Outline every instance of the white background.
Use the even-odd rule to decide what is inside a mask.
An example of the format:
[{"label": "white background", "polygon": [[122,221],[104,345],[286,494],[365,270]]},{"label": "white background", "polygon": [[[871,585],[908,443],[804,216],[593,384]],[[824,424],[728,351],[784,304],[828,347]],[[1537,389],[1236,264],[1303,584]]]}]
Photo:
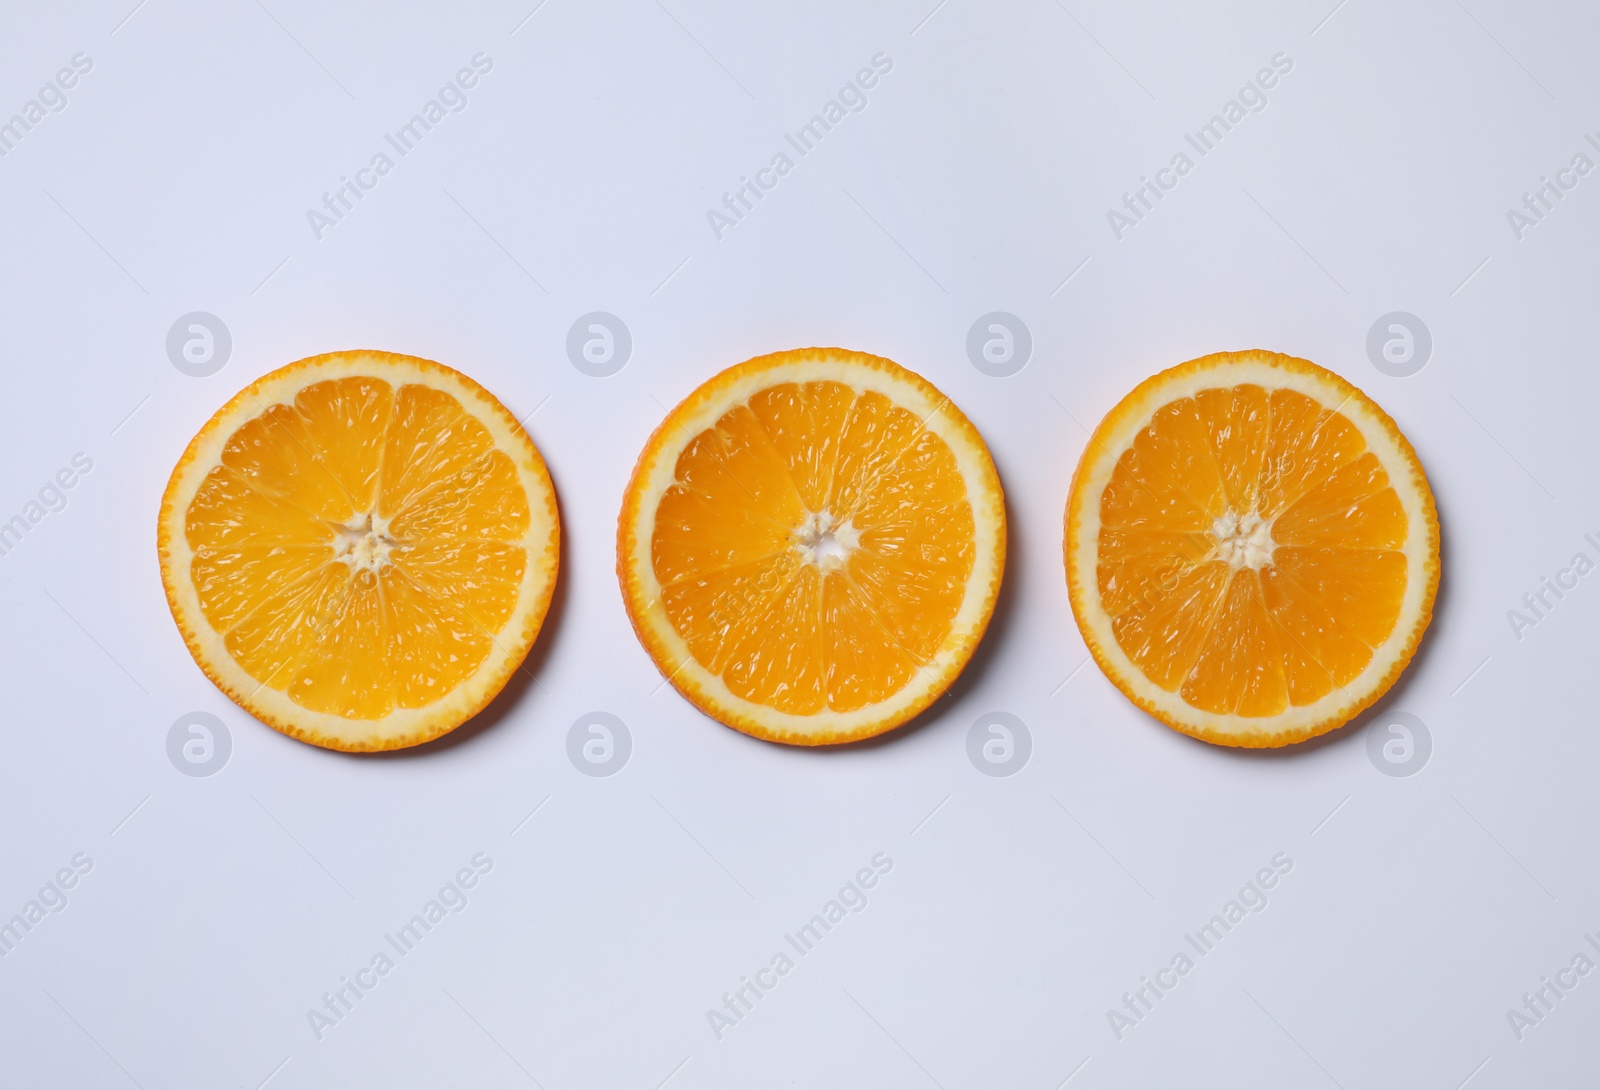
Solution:
[{"label": "white background", "polygon": [[[1506,1016],[1600,932],[1593,685],[1600,575],[1590,575],[1518,638],[1506,616],[1600,531],[1595,455],[1598,175],[1587,178],[1519,241],[1505,215],[1600,129],[1594,7],[1504,0],[1193,5],[1049,0],[740,5],[688,0],[341,7],[291,0],[32,2],[0,15],[0,119],[11,115],[79,51],[94,68],[0,163],[0,518],[11,518],[79,451],[94,467],[0,565],[0,673],[7,697],[0,774],[0,919],[18,911],[78,851],[94,861],[69,900],[0,961],[0,1082],[87,1087],[772,1087],[1513,1087],[1578,1084],[1594,1078],[1600,975],[1588,977],[1518,1041]],[[350,346],[405,351],[460,367],[525,415],[560,491],[566,551],[557,599],[524,680],[448,741],[393,757],[350,757],[299,744],[253,721],[212,688],[189,658],[164,605],[153,542],[160,490],[189,437],[238,387],[297,357]],[[613,574],[614,515],[632,462],[664,410],[717,370],[758,353],[809,344],[840,344],[896,358],[950,394],[987,437],[1008,493],[1012,557],[990,635],[952,695],[910,730],[841,752],[806,752],[750,740],[699,715],[661,680],[629,630]],[[1440,504],[1445,572],[1430,637],[1385,707],[1423,719],[1435,748],[1416,776],[1383,776],[1366,754],[1366,720],[1290,752],[1238,753],[1182,738],[1133,709],[1086,660],[1068,605],[1060,554],[1062,507],[1089,426],[1150,372],[1206,352],[1246,346],[1297,353],[1342,373],[1387,407],[1419,450]],[[318,242],[306,214],[480,50],[495,64],[456,112]],[[495,862],[469,900],[319,1041],[306,1016],[478,851]],[[719,242],[705,214],[880,51],[894,68],[844,122]],[[1295,865],[1253,914],[1119,1042],[1106,1015],[1279,851]],[[1295,65],[1248,118],[1120,242],[1105,215],[1280,51]],[[718,1041],[705,1016],[879,851],[895,863],[869,899]],[[620,315],[635,340],[625,369],[595,380],[567,362],[567,328],[593,309]],[[993,379],[967,360],[967,328],[994,309],[1026,321],[1036,348],[1020,374]],[[635,749],[612,778],[581,776],[565,754],[568,726],[596,709],[625,720]],[[1368,362],[1368,327],[1396,309],[1421,317],[1436,343],[1421,373],[1391,379]],[[166,357],[167,328],[195,309],[227,322],[234,353],[215,376],[187,378]],[[982,776],[966,756],[968,726],[998,710],[1027,723],[1034,754],[1014,777]],[[234,752],[212,778],[180,775],[164,748],[174,719],[201,710],[225,721]]]}]

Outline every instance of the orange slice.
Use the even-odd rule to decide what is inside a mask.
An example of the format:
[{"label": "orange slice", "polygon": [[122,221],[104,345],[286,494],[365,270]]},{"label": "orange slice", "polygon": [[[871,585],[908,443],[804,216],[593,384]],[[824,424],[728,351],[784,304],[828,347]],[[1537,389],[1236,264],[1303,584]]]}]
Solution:
[{"label": "orange slice", "polygon": [[1101,421],[1079,463],[1066,512],[1065,553],[1071,605],[1083,636],[1100,669],[1134,703],[1172,728],[1211,742],[1242,747],[1276,747],[1320,735],[1346,722],[1383,695],[1410,661],[1431,617],[1439,575],[1439,530],[1434,500],[1414,450],[1388,415],[1348,381],[1305,360],[1260,350],[1209,355],[1161,372],[1138,386]]},{"label": "orange slice", "polygon": [[173,616],[196,663],[219,688],[258,719],[285,733],[318,746],[351,751],[384,750],[419,744],[452,730],[486,705],[523,661],[544,619],[557,574],[559,525],[554,491],[543,460],[516,418],[488,392],[461,373],[426,359],[356,350],[311,357],[271,372],[236,395],[195,435],[172,474],[163,497],[158,534],[162,578]]},{"label": "orange slice", "polygon": [[926,380],[884,358],[833,348],[812,348],[758,357],[716,375],[673,410],[649,440],[634,471],[619,520],[618,571],[630,619],[657,667],[692,703],[726,725],[767,740],[806,745],[846,742],[882,733],[914,717],[948,688],[974,651],[993,611],[1005,560],[1005,520],[1000,483],[980,434],[954,405]]}]

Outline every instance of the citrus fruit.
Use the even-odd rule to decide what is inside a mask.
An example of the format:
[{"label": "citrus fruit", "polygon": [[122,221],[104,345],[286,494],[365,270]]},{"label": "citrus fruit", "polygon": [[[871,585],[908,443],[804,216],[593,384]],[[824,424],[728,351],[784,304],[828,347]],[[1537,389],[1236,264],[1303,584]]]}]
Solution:
[{"label": "citrus fruit", "polygon": [[1079,628],[1100,669],[1135,704],[1174,729],[1211,742],[1242,747],[1280,746],[1322,734],[1348,721],[1384,693],[1410,661],[1430,620],[1439,576],[1439,530],[1434,500],[1416,453],[1389,416],[1354,385],[1308,361],[1261,350],[1212,354],[1163,371],[1137,386],[1099,423],[1077,468],[1066,513],[1065,553],[1070,599]]},{"label": "citrus fruit", "polygon": [[961,411],[926,380],[884,358],[833,348],[811,348],[757,357],[714,376],[674,409],[650,438],[634,471],[619,520],[618,572],[632,625],[660,671],[695,705],[724,724],[768,740],[805,745],[840,743],[877,735],[909,720],[947,690],[972,654],[992,614],[1004,567],[1005,521],[1001,485],[982,439]]},{"label": "citrus fruit", "polygon": [[421,743],[453,729],[487,704],[522,663],[546,614],[557,573],[559,524],[554,491],[540,454],[514,416],[476,382],[437,362],[380,352],[352,351],[313,356],[264,375],[223,406],[190,442],[164,490],[158,533],[162,579],[174,618],[196,663],[220,689],[262,722],[308,743],[349,751],[392,749]]}]

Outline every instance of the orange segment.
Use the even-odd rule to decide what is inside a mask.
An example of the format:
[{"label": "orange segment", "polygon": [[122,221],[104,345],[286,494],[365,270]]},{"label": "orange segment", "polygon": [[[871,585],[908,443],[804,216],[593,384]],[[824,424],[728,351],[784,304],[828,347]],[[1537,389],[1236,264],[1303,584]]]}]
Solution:
[{"label": "orange segment", "polygon": [[227,633],[254,611],[273,602],[290,588],[300,587],[327,567],[331,551],[325,546],[299,545],[283,546],[251,545],[233,549],[210,547],[197,549],[191,565],[191,578],[207,620],[218,631]]},{"label": "orange segment", "polygon": [[395,578],[384,579],[385,595],[393,596],[403,589],[394,585],[397,579],[444,602],[458,602],[486,633],[498,632],[516,609],[517,594],[528,560],[526,549],[505,542],[467,538],[442,537],[436,540],[423,540],[412,543],[392,566]]},{"label": "orange segment", "polygon": [[1067,510],[1065,550],[1074,615],[1099,666],[1135,703],[1178,730],[1219,743],[1252,746],[1282,745],[1331,730],[1377,700],[1409,661],[1430,617],[1438,576],[1438,527],[1432,496],[1414,452],[1387,415],[1352,385],[1307,361],[1262,351],[1207,356],[1156,375],[1133,391],[1102,421],[1079,464]]},{"label": "orange segment", "polygon": [[1349,549],[1401,549],[1409,532],[1404,510],[1378,458],[1369,451],[1333,471],[1314,488],[1308,488],[1273,521],[1273,537],[1281,545],[1326,546]]},{"label": "orange segment", "polygon": [[1112,616],[1113,629],[1120,645],[1139,668],[1163,689],[1173,690],[1182,684],[1207,645],[1229,589],[1229,573],[1226,565],[1204,564],[1175,569],[1157,582],[1132,582],[1138,589],[1126,597],[1121,610]]},{"label": "orange segment", "polygon": [[688,576],[739,566],[784,552],[789,546],[785,513],[797,517],[800,507],[797,499],[791,504],[781,489],[767,498],[779,502],[762,504],[729,467],[721,430],[712,430],[692,438],[677,460],[674,481],[660,498],[657,531],[652,540],[652,557],[660,581],[669,586]]},{"label": "orange segment", "polygon": [[891,700],[909,682],[921,665],[882,628],[857,584],[834,572],[826,580],[823,599],[823,619],[827,636],[827,695],[830,707],[839,713],[853,713]]},{"label": "orange segment", "polygon": [[[1316,593],[1319,582],[1308,568],[1301,549],[1279,548],[1273,566],[1262,573],[1264,597],[1270,612],[1283,628],[1288,641],[1286,649],[1291,702],[1306,705],[1324,697],[1337,686],[1349,684],[1371,660],[1373,648],[1353,626],[1358,619],[1349,605],[1359,606],[1360,587],[1330,603]],[[1384,632],[1393,626],[1393,611],[1388,611],[1374,628]],[[1375,599],[1380,608],[1385,599],[1399,603],[1392,586]]]},{"label": "orange segment", "polygon": [[1259,386],[1241,385],[1236,387],[1204,389],[1196,393],[1195,400],[1205,431],[1205,445],[1216,452],[1219,471],[1223,479],[1224,499],[1229,507],[1236,510],[1249,510],[1259,506],[1258,495],[1262,463],[1266,453],[1270,416],[1268,393]]},{"label": "orange segment", "polygon": [[1179,682],[1179,693],[1188,704],[1208,712],[1263,718],[1282,712],[1288,703],[1281,636],[1267,614],[1257,573],[1247,567],[1226,574],[1227,588],[1210,622],[1199,635],[1199,654]]},{"label": "orange segment", "polygon": [[[1393,631],[1407,584],[1406,558],[1403,553],[1361,549],[1304,549],[1284,547],[1277,552],[1273,569],[1306,598],[1320,603],[1336,621],[1338,631],[1376,649]],[[1337,660],[1325,663],[1338,677],[1340,672]]]},{"label": "orange segment", "polygon": [[918,416],[893,402],[878,391],[863,391],[855,398],[838,444],[838,453],[833,465],[826,508],[844,519],[849,518],[858,504],[871,499],[872,490],[882,474],[890,470],[913,441],[926,433]]},{"label": "orange segment", "polygon": [[372,507],[394,398],[391,384],[375,377],[360,376],[309,384],[294,397],[295,413],[301,423],[300,440],[311,444],[318,462],[341,488],[354,510],[368,510]]},{"label": "orange segment", "polygon": [[382,634],[383,609],[379,575],[359,569],[347,577],[345,591],[298,661],[288,668],[294,675],[285,692],[295,704],[308,709],[357,720],[380,720],[394,708],[394,690],[387,643]]},{"label": "orange segment", "polygon": [[396,702],[403,708],[426,708],[467,681],[496,650],[494,631],[467,606],[464,595],[431,594],[402,570],[385,582],[383,623],[387,626]]},{"label": "orange segment", "polygon": [[270,687],[284,688],[292,681],[294,671],[312,649],[350,591],[350,578],[326,563],[302,581],[284,588],[263,588],[259,593],[259,605],[222,633],[226,653],[253,682]]},{"label": "orange segment", "polygon": [[215,683],[255,716],[294,737],[336,749],[369,750],[416,744],[454,728],[492,699],[527,653],[548,605],[555,575],[559,530],[550,480],[536,449],[509,412],[473,381],[430,360],[354,351],[313,357],[266,375],[233,399],[195,437],[169,481],[160,520],[160,554],[169,603],[190,652]]},{"label": "orange segment", "polygon": [[408,494],[399,489],[386,490],[386,499],[378,510],[390,510],[389,523],[392,534],[416,541],[441,540],[485,540],[514,543],[526,536],[530,525],[530,505],[516,462],[503,451],[493,449],[435,484]]},{"label": "orange segment", "polygon": [[729,690],[741,699],[793,715],[810,715],[825,708],[824,676],[827,666],[821,610],[823,577],[815,564],[797,563],[775,595],[741,615],[732,628],[725,646],[723,679]]},{"label": "orange segment", "polygon": [[1004,557],[1004,516],[998,481],[978,433],[934,387],[889,360],[836,349],[810,349],[757,358],[714,377],[669,415],[640,456],[619,523],[619,574],[634,627],[659,668],[694,703],[726,724],[767,739],[804,744],[839,742],[875,735],[909,719],[944,691],[974,649],[992,610]]},{"label": "orange segment", "polygon": [[838,382],[786,383],[760,391],[749,400],[749,406],[784,465],[798,493],[801,503],[809,510],[821,510],[827,503],[845,424],[857,397],[853,388]]},{"label": "orange segment", "polygon": [[703,576],[685,577],[662,588],[661,603],[672,626],[686,639],[691,655],[709,670],[720,675],[727,666],[748,616],[764,610],[789,585],[800,562],[797,554],[787,550],[776,555],[718,569]]},{"label": "orange segment", "polygon": [[198,548],[209,547],[226,550],[251,546],[326,546],[325,519],[296,501],[252,485],[245,476],[223,465],[216,465],[199,483],[184,513],[184,533]]},{"label": "orange segment", "polygon": [[318,457],[315,437],[309,430],[306,422],[291,405],[278,404],[243,422],[226,441],[218,461],[234,473],[243,484],[266,497],[276,499],[317,521],[349,519],[356,507],[353,498]]},{"label": "orange segment", "polygon": [[1166,532],[1203,532],[1226,507],[1224,483],[1194,400],[1184,399],[1162,407],[1116,463],[1115,473],[1101,503],[1105,525],[1133,530],[1154,530]]},{"label": "orange segment", "polygon": [[459,401],[446,391],[410,383],[397,392],[392,426],[382,434],[382,463],[379,505],[394,516],[402,512],[408,501],[466,472],[495,446],[483,424],[467,415]]},{"label": "orange segment", "polygon": [[897,461],[880,473],[870,491],[858,501],[850,520],[859,532],[860,548],[849,558],[848,573],[863,602],[872,610],[893,642],[918,664],[931,661],[949,634],[974,566],[976,530],[973,509],[966,497],[966,485],[949,445],[926,429],[901,454]]},{"label": "orange segment", "polygon": [[1273,518],[1314,488],[1318,488],[1341,466],[1359,457],[1368,448],[1365,440],[1350,419],[1340,411],[1346,403],[1327,404],[1294,390],[1274,390],[1270,398],[1267,448],[1260,472],[1258,508],[1263,518]]}]

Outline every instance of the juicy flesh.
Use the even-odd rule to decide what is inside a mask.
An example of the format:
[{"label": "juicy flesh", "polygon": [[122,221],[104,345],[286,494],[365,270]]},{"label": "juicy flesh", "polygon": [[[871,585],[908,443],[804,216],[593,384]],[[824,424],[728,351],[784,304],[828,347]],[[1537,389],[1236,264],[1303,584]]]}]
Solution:
[{"label": "juicy flesh", "polygon": [[417,383],[397,387],[372,377],[351,377],[308,384],[290,404],[276,404],[237,428],[186,512],[186,538],[194,553],[190,574],[203,612],[235,660],[258,684],[281,691],[305,708],[356,719],[377,719],[398,708],[422,708],[450,692],[482,665],[516,603],[525,566],[529,508],[515,466],[484,427],[449,394]]},{"label": "juicy flesh", "polygon": [[1351,420],[1300,393],[1244,385],[1203,390],[1163,406],[1122,454],[1102,495],[1097,577],[1100,594],[1118,644],[1150,681],[1203,711],[1262,718],[1313,702],[1356,678],[1394,628],[1406,587],[1407,517],[1385,471]]},{"label": "juicy flesh", "polygon": [[783,383],[761,390],[689,441],[676,462],[674,481],[660,497],[650,555],[667,616],[697,662],[744,699],[791,714],[854,710],[893,696],[943,649],[974,567],[974,518],[963,477],[948,445],[913,414],[877,392],[861,392],[838,382]]}]

